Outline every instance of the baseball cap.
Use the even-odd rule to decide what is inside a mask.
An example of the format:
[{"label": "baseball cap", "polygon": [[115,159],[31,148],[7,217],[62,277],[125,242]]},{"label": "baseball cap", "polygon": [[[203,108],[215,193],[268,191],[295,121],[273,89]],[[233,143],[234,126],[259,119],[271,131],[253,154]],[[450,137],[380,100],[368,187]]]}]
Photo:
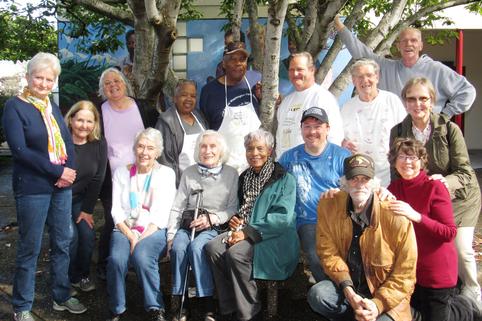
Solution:
[{"label": "baseball cap", "polygon": [[236,52],[240,52],[244,53],[244,54],[247,58],[249,55],[248,50],[247,52],[245,43],[241,42],[230,42],[226,47],[224,53],[224,55],[230,55]]},{"label": "baseball cap", "polygon": [[358,175],[363,175],[368,177],[373,178],[375,174],[374,166],[374,162],[372,158],[366,155],[362,154],[356,154],[349,157],[344,160],[344,171],[345,177],[349,180]]},{"label": "baseball cap", "polygon": [[317,107],[311,107],[309,108],[303,112],[301,120],[301,123],[303,123],[306,118],[311,117],[315,118],[322,122],[327,123],[329,123],[327,114],[326,113],[324,109]]}]

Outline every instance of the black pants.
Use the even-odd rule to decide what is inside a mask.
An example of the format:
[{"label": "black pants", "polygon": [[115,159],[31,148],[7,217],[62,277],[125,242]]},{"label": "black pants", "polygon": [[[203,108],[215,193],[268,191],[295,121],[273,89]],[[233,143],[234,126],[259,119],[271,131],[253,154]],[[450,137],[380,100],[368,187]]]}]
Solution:
[{"label": "black pants", "polygon": [[475,320],[474,314],[476,306],[467,297],[457,294],[457,288],[448,288],[440,289],[426,288],[416,285],[414,293],[411,300],[411,304],[422,316],[422,320],[427,321],[470,321]]}]

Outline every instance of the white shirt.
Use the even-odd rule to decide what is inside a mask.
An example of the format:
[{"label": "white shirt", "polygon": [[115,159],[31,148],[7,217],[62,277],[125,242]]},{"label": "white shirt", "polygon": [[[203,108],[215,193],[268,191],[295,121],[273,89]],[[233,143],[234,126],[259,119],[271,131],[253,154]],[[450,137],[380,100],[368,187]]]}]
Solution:
[{"label": "white shirt", "polygon": [[277,111],[277,118],[278,124],[276,136],[276,158],[279,159],[283,152],[296,146],[304,143],[301,132],[301,120],[303,112],[310,107],[319,107],[325,110],[329,120],[330,132],[327,140],[340,146],[344,136],[342,120],[339,107],[336,98],[327,90],[316,83],[309,88],[302,91],[295,91],[284,98]]},{"label": "white shirt", "polygon": [[[175,174],[173,170],[167,166],[161,165],[157,173],[153,174],[150,185],[153,190],[153,200],[151,205],[150,212],[142,211],[140,213],[139,221],[146,223],[145,228],[150,222],[160,228],[167,228],[172,204],[176,193]],[[131,210],[129,195],[130,191],[130,173],[126,166],[121,166],[114,172],[113,181],[112,204],[112,216],[115,225],[124,221],[130,216]],[[144,215],[149,217],[140,217]]]},{"label": "white shirt", "polygon": [[386,187],[390,182],[390,169],[387,156],[389,149],[389,141],[391,128],[401,122],[406,116],[406,110],[397,95],[387,91],[380,90],[378,95],[372,102],[365,102],[361,100],[358,95],[347,102],[342,108],[341,113],[345,138],[355,144],[358,152],[366,154],[372,157],[375,163],[375,172],[377,177],[381,179],[382,186]]}]

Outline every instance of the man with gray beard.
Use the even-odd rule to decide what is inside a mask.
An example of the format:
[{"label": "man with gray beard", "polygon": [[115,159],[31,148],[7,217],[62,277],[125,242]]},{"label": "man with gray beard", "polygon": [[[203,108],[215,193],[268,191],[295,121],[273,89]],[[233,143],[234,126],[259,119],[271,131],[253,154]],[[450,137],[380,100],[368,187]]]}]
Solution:
[{"label": "man with gray beard", "polygon": [[368,155],[356,154],[344,159],[344,176],[340,179],[341,191],[332,198],[321,199],[318,206],[318,218],[316,236],[316,247],[325,273],[329,278],[318,283],[311,288],[308,294],[308,301],[312,309],[331,320],[355,319],[365,321],[412,320],[410,308],[410,298],[414,288],[417,256],[417,247],[412,223],[403,217],[391,214],[387,203],[380,201],[374,190],[379,188],[379,180],[374,177],[374,162]]}]

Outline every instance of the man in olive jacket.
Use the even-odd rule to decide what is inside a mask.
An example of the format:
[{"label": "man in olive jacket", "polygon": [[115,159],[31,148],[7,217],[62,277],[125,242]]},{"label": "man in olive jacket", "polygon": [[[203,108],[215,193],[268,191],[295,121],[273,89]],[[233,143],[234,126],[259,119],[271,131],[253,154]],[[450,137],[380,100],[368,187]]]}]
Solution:
[{"label": "man in olive jacket", "polygon": [[308,301],[313,310],[332,320],[353,319],[368,321],[411,320],[410,299],[416,280],[416,271],[417,249],[414,231],[411,222],[404,217],[396,215],[389,210],[387,204],[381,202],[373,191],[379,183],[374,177],[374,162],[369,156],[356,154],[346,159],[344,163],[344,175],[341,179],[341,191],[332,198],[321,199],[318,206],[318,217],[316,241],[318,254],[325,272],[329,279],[319,282],[309,290]]}]

